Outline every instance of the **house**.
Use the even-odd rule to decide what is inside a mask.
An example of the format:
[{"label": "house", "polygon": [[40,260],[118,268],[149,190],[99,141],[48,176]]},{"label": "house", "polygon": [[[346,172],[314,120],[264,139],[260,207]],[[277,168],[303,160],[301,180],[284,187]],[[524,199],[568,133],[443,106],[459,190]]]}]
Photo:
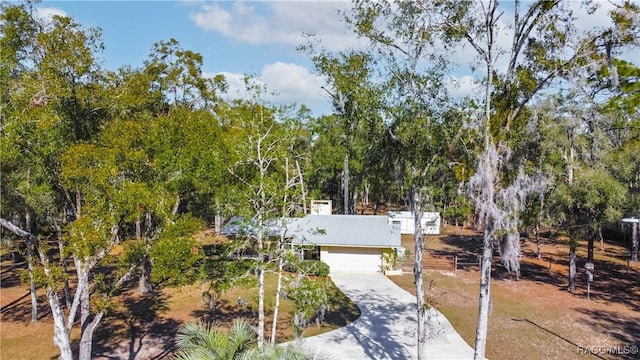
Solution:
[{"label": "house", "polygon": [[330,200],[311,200],[310,213],[313,215],[331,215],[332,213],[332,201]]},{"label": "house", "polygon": [[[387,220],[387,216],[351,215],[308,215],[302,218],[290,218],[266,222],[263,233],[269,237],[284,235],[290,241],[292,246],[304,247],[305,258],[321,260],[329,265],[331,272],[380,272],[382,268],[382,254],[386,251],[391,251],[401,247],[400,232],[400,226],[396,224],[390,224]],[[229,236],[256,236],[255,221],[247,221],[241,218],[234,218],[228,224],[223,227],[223,234]]]},{"label": "house", "polygon": [[[401,234],[415,234],[415,220],[411,211],[388,211],[388,221],[391,223],[400,225],[401,230]],[[422,234],[429,235],[440,235],[440,216],[439,212],[423,212],[421,224],[422,228]]]},{"label": "house", "polygon": [[359,215],[308,215],[303,218],[293,219],[287,225],[287,236],[292,236],[292,245],[303,245],[313,247],[311,254],[329,265],[331,272],[380,272],[382,267],[382,252],[401,247],[400,234],[400,227],[396,224],[390,224],[387,220],[387,216]]}]

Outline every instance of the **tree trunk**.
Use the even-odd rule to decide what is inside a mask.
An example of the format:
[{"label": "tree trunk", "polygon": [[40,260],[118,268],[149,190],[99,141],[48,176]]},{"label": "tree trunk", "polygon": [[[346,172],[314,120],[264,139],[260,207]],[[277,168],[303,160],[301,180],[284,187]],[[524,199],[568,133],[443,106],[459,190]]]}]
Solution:
[{"label": "tree trunk", "polygon": [[[59,250],[60,258],[60,266],[61,264],[63,274],[66,274],[68,269],[65,255],[63,239],[62,238],[62,232],[60,227],[57,223],[55,224],[58,241]],[[69,285],[68,277],[64,275],[63,285],[63,289],[65,300],[65,305],[68,310],[72,305],[71,297],[71,293]]]},{"label": "tree trunk", "polygon": [[151,264],[147,254],[146,253],[141,261],[140,268],[140,275],[138,287],[138,293],[145,294],[151,291],[152,287],[150,279],[151,275]]},{"label": "tree trunk", "polygon": [[631,262],[638,262],[638,248],[639,238],[638,234],[640,229],[637,222],[633,222],[635,223],[632,223],[632,245],[631,258]]},{"label": "tree trunk", "polygon": [[216,197],[215,201],[216,205],[216,212],[214,218],[214,226],[216,234],[219,234],[222,226],[222,221],[223,221],[220,209],[219,199]]},{"label": "tree trunk", "polygon": [[423,247],[422,221],[421,198],[417,189],[413,186],[412,191],[412,209],[414,213],[414,231],[415,253],[414,276],[415,280],[417,304],[416,302],[418,328],[417,329],[417,341],[418,339],[417,356],[418,360],[423,360],[426,356],[426,342],[427,338],[426,309],[423,278],[422,267],[423,252],[424,246]]},{"label": "tree trunk", "polygon": [[[259,291],[258,295],[259,299],[258,310],[258,323],[257,334],[258,348],[261,349],[264,347],[265,335],[265,305],[264,301],[265,291],[265,282],[264,277],[265,271],[263,262],[261,261],[259,270],[258,279],[258,283]],[[262,257],[262,253],[260,256]]]},{"label": "tree trunk", "polygon": [[296,158],[296,161],[295,161],[298,174],[300,180],[299,182],[300,186],[301,196],[303,204],[303,214],[307,215],[306,195],[306,190],[304,184],[303,175],[300,167],[299,162]]},{"label": "tree trunk", "polygon": [[344,178],[343,201],[343,214],[348,215],[349,213],[349,159],[348,152],[345,156],[344,165]]},{"label": "tree trunk", "polygon": [[599,225],[597,230],[598,232],[599,241],[600,239],[601,252],[604,252],[605,248],[604,247],[604,241],[602,233],[602,229]]},{"label": "tree trunk", "polygon": [[172,215],[177,215],[180,207],[181,202],[181,198],[179,192],[176,196],[176,201],[172,210]]},{"label": "tree trunk", "polygon": [[152,243],[151,237],[153,232],[151,231],[152,225],[152,220],[150,212],[146,212],[145,217],[146,226],[144,236],[145,245],[144,254],[140,266],[140,276],[138,290],[139,294],[144,294],[150,292],[152,289],[151,278],[152,264],[149,253],[151,249]]},{"label": "tree trunk", "polygon": [[536,222],[535,233],[536,242],[537,252],[537,258],[540,259],[541,257],[541,252],[540,235],[539,222]]},{"label": "tree trunk", "polygon": [[48,287],[47,290],[47,296],[52,313],[52,315],[54,322],[54,336],[53,341],[60,351],[59,360],[73,360],[73,355],[71,347],[70,334],[65,325],[65,316],[58,299],[55,289]]},{"label": "tree trunk", "polygon": [[589,229],[588,234],[588,245],[587,262],[593,262],[594,260],[594,248],[595,234],[595,230],[593,229]]},{"label": "tree trunk", "polygon": [[488,330],[488,320],[491,300],[490,299],[490,285],[493,250],[493,243],[491,237],[491,233],[489,221],[485,221],[484,228],[484,236],[483,253],[481,263],[481,275],[479,301],[479,311],[475,343],[474,356],[474,360],[483,360],[485,352]]},{"label": "tree trunk", "polygon": [[571,292],[574,292],[576,287],[575,283],[576,281],[576,250],[575,246],[570,246],[569,261],[569,286],[568,290]]},{"label": "tree trunk", "polygon": [[[31,310],[31,322],[38,322],[38,310],[37,291],[35,282],[34,271],[34,266],[33,249],[34,245],[27,237],[26,242],[26,256],[28,271],[30,286]],[[25,211],[25,231],[31,234],[31,216],[29,211]]]},{"label": "tree trunk", "polygon": [[140,215],[138,215],[135,222],[135,233],[136,239],[137,241],[141,241],[142,237],[141,224],[141,220]]},{"label": "tree trunk", "polygon": [[280,257],[278,267],[278,277],[276,291],[276,295],[274,308],[273,319],[271,334],[271,344],[275,344],[276,338],[277,325],[279,313],[280,299],[280,294],[282,290],[283,265],[282,257],[281,259]]},{"label": "tree trunk", "polygon": [[100,312],[95,315],[92,321],[84,326],[82,330],[82,333],[79,345],[79,360],[91,360],[91,356],[93,336],[95,329],[99,323],[105,313]]}]

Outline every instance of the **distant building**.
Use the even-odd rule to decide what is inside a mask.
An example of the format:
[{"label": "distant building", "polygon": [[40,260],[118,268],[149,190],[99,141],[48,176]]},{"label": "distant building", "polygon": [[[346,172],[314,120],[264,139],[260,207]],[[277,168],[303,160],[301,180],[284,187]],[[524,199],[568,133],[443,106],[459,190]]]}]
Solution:
[{"label": "distant building", "polygon": [[[391,223],[400,225],[401,234],[415,234],[415,221],[412,212],[408,211],[388,211],[388,221]],[[421,224],[422,230],[422,234],[429,235],[439,235],[440,231],[441,221],[439,212],[423,212]]]},{"label": "distant building", "polygon": [[330,200],[311,200],[310,214],[313,215],[331,215],[332,213],[332,201]]}]

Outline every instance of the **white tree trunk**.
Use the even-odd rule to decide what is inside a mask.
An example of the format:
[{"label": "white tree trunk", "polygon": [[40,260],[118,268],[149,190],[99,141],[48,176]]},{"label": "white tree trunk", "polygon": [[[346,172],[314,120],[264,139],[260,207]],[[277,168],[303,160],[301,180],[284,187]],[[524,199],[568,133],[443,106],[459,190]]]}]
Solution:
[{"label": "white tree trunk", "polygon": [[279,313],[280,299],[280,294],[282,290],[283,265],[283,261],[280,257],[278,267],[278,278],[276,290],[276,295],[274,309],[272,326],[271,333],[271,344],[275,344],[276,338],[277,325]]},{"label": "white tree trunk", "polygon": [[304,184],[303,175],[300,168],[299,162],[296,158],[296,161],[295,161],[298,174],[299,178],[299,183],[301,192],[301,196],[303,205],[303,214],[307,215],[306,195],[306,190]]},{"label": "white tree trunk", "polygon": [[569,260],[569,286],[568,290],[571,292],[575,291],[576,269],[576,251],[574,247],[572,247],[571,249],[570,247]]},{"label": "white tree trunk", "polygon": [[425,304],[425,297],[423,285],[423,275],[422,270],[423,248],[422,221],[421,198],[418,189],[412,188],[412,208],[414,215],[414,231],[415,253],[414,275],[416,290],[416,304],[418,328],[417,329],[417,356],[418,360],[424,359],[426,354],[427,326],[427,316],[426,312],[428,304]]},{"label": "white tree trunk", "polygon": [[94,331],[104,315],[104,312],[100,312],[96,314],[92,321],[82,328],[82,333],[79,346],[79,360],[91,360],[92,343]]},{"label": "white tree trunk", "polygon": [[264,345],[265,337],[265,304],[264,300],[265,294],[265,282],[264,277],[265,273],[264,264],[261,262],[259,270],[258,279],[259,294],[258,295],[259,299],[258,310],[258,326],[257,330],[258,344],[258,348],[262,349]]},{"label": "white tree trunk", "polygon": [[[33,248],[35,245],[26,237],[26,256],[30,286],[31,310],[31,322],[38,322],[38,305],[37,296],[34,273],[34,267]],[[29,233],[31,233],[31,216],[29,211],[25,211],[25,230]]]},{"label": "white tree trunk", "polygon": [[[57,294],[57,289],[48,284],[46,293],[54,322],[54,334],[53,341],[60,351],[59,360],[73,360],[73,354],[71,346],[71,330],[75,323],[76,315],[79,308],[81,313],[81,331],[80,360],[86,360],[90,359],[93,332],[103,316],[103,312],[96,314],[92,321],[88,322],[90,315],[90,305],[89,274],[96,265],[110,250],[117,240],[118,226],[113,226],[112,231],[112,239],[110,245],[94,257],[86,261],[75,256],[74,259],[78,278],[75,296],[67,314],[63,310]],[[25,238],[29,244],[37,244],[38,240],[34,235],[19,228],[7,220],[0,218],[0,225],[18,236]],[[51,284],[52,276],[48,258],[43,252],[37,251],[46,277]],[[116,289],[120,286],[129,279],[134,269],[133,265],[115,284]]]},{"label": "white tree trunk", "polygon": [[60,351],[59,360],[73,360],[73,355],[71,347],[70,332],[65,325],[65,316],[56,294],[55,290],[51,288],[47,288],[47,298],[48,298],[54,322],[54,334],[53,341]]},{"label": "white tree trunk", "polygon": [[632,223],[632,245],[631,258],[631,262],[638,262],[638,245],[639,241],[638,237],[639,230],[640,230],[637,222],[633,222],[635,223]]},{"label": "white tree trunk", "polygon": [[[56,235],[58,242],[59,251],[60,259],[60,266],[61,264],[63,274],[66,274],[68,269],[67,262],[65,255],[64,244],[62,236],[62,232],[61,228],[57,222],[54,217],[55,226],[56,230]],[[68,277],[65,275],[63,282],[63,289],[66,309],[70,309],[72,303],[71,298],[71,293],[69,285]]]},{"label": "white tree trunk", "polygon": [[488,334],[488,322],[491,298],[490,297],[490,285],[493,250],[493,245],[491,238],[489,225],[485,222],[483,253],[481,263],[481,278],[480,283],[479,306],[478,322],[477,326],[475,343],[474,356],[474,360],[483,360],[485,356],[487,336]]},{"label": "white tree trunk", "polygon": [[343,201],[343,214],[348,215],[349,213],[349,159],[348,152],[345,156],[344,163],[344,178]]},{"label": "white tree trunk", "polygon": [[31,245],[27,241],[27,258],[28,272],[30,284],[31,311],[31,322],[38,322],[38,310],[37,291],[35,283],[34,272],[33,255]]}]

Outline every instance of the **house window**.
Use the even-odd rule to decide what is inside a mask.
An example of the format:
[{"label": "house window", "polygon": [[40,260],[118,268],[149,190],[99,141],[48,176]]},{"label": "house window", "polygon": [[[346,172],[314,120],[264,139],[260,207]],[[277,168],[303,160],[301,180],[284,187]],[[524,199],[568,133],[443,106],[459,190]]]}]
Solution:
[{"label": "house window", "polygon": [[306,248],[304,250],[303,258],[306,260],[320,260],[320,248],[317,246],[314,246]]}]

